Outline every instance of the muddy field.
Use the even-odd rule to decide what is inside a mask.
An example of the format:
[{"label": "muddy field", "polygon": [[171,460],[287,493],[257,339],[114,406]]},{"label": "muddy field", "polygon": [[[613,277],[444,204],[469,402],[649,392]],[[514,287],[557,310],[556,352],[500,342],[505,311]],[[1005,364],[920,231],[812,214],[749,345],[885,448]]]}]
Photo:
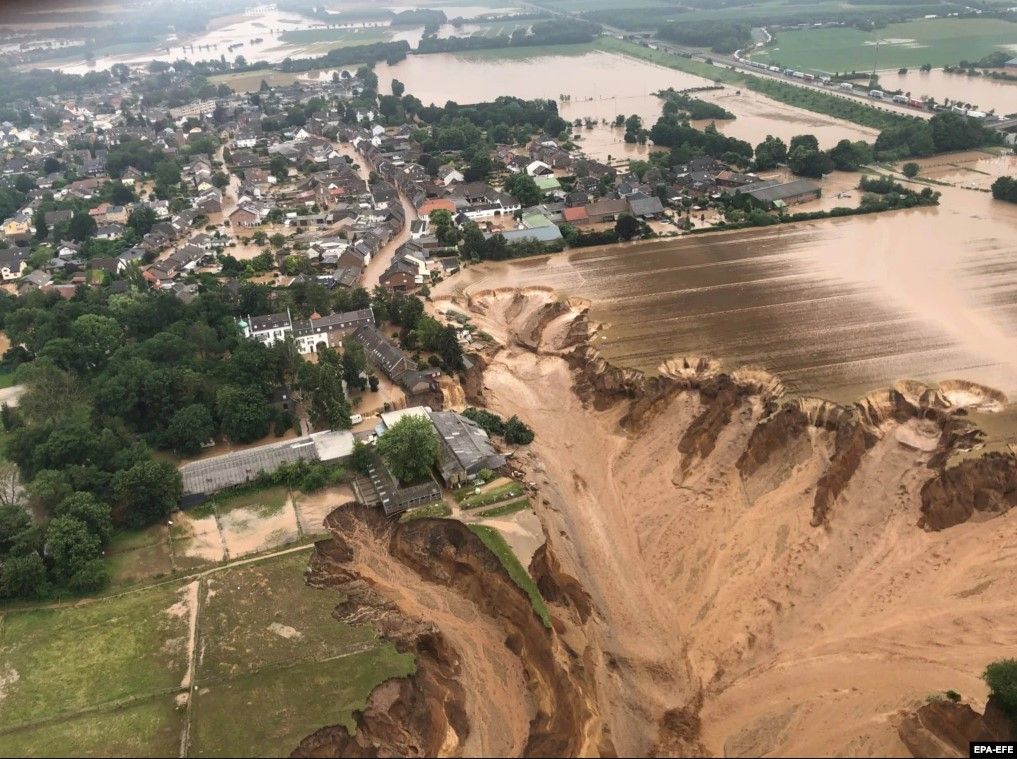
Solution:
[{"label": "muddy field", "polygon": [[[992,386],[1017,397],[1017,348],[1013,336],[1017,330],[1017,250],[1014,246],[1017,211],[982,193],[937,185],[944,195],[940,207],[699,237],[623,245],[474,267],[437,288],[438,294],[510,286],[541,286],[592,301],[591,317],[605,326],[596,345],[612,362],[651,372],[672,356],[706,355],[730,367],[756,366],[776,374],[794,390],[846,402],[901,378],[932,380],[959,377]],[[950,166],[941,168],[986,180],[986,176]],[[1017,157],[988,159],[1014,168]]]}]

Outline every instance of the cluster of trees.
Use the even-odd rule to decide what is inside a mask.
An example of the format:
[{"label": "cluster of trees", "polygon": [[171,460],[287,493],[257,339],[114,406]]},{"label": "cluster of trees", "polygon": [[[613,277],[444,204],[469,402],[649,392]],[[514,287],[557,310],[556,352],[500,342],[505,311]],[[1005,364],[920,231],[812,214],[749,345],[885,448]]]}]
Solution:
[{"label": "cluster of trees", "polygon": [[[526,136],[539,130],[556,136],[568,128],[568,123],[560,117],[555,101],[547,99],[526,100],[509,96],[501,96],[490,102],[462,105],[449,101],[443,106],[423,106],[417,112],[417,116],[422,123],[436,127],[448,127],[455,125],[465,129],[463,121],[482,129],[493,142],[503,144],[513,143],[513,131],[521,127]],[[423,135],[422,146],[425,152],[432,152],[436,146],[427,142],[427,136]],[[471,144],[471,139],[464,139],[463,145]]]},{"label": "cluster of trees", "polygon": [[391,65],[403,60],[410,51],[410,44],[404,40],[394,42],[381,42],[333,49],[323,56],[298,59],[286,58],[279,65],[279,69],[286,72],[300,72],[320,68],[329,68],[347,66],[355,64],[371,64],[383,60]]},{"label": "cluster of trees", "polygon": [[943,152],[963,150],[1000,143],[1003,137],[999,132],[989,129],[977,120],[954,112],[946,111],[935,114],[930,120],[912,119],[881,131],[873,145],[878,158],[891,160],[910,157],[921,157]]},{"label": "cluster of trees", "polygon": [[425,36],[418,45],[417,53],[444,53],[499,48],[589,43],[599,35],[602,29],[600,25],[589,21],[573,20],[566,25],[556,21],[547,21],[534,23],[529,30],[518,28],[510,35],[505,35],[456,37],[440,38],[433,36]]},{"label": "cluster of trees", "polygon": [[318,363],[302,362],[297,373],[297,384],[307,404],[309,416],[316,427],[326,427],[334,430],[351,428],[351,407],[343,388],[344,381],[347,389],[365,391],[369,383],[374,392],[378,387],[378,379],[374,376],[365,376],[368,366],[364,349],[357,340],[347,339],[341,354],[335,349],[325,347],[318,349]]},{"label": "cluster of trees", "polygon": [[1006,176],[1001,176],[992,183],[991,190],[994,199],[1017,203],[1017,178]]},{"label": "cluster of trees", "polygon": [[916,191],[894,182],[891,178],[882,176],[878,177],[869,177],[863,176],[860,181],[859,188],[866,193],[861,200],[860,208],[875,208],[875,210],[886,210],[919,206],[937,205],[941,194],[926,186],[920,191]]},{"label": "cluster of trees", "polygon": [[660,38],[682,45],[694,47],[709,47],[714,53],[729,54],[751,42],[751,28],[747,24],[725,21],[683,21],[667,23],[659,28],[657,33]]},{"label": "cluster of trees", "polygon": [[504,421],[500,416],[486,410],[469,407],[462,414],[474,422],[492,436],[503,437],[506,443],[513,445],[526,445],[532,442],[534,438],[534,431],[515,415]]},{"label": "cluster of trees", "polygon": [[437,363],[449,372],[460,371],[464,366],[462,349],[458,342],[455,328],[451,325],[443,326],[432,317],[424,313],[423,301],[415,295],[407,295],[377,287],[373,293],[372,304],[376,319],[379,323],[388,322],[400,328],[400,338],[403,345],[407,350],[421,349],[432,352],[437,358]]},{"label": "cluster of trees", "polygon": [[677,116],[692,120],[703,120],[707,119],[724,120],[734,119],[735,115],[718,105],[680,92],[668,91],[665,95],[665,102],[663,106],[663,115]]},{"label": "cluster of trees", "polygon": [[982,676],[989,688],[991,696],[998,700],[999,704],[1017,729],[1017,659],[1004,659],[989,664]]},{"label": "cluster of trees", "polygon": [[748,142],[723,135],[711,123],[703,130],[698,130],[689,125],[686,120],[674,114],[661,116],[651,129],[649,135],[654,144],[671,148],[670,164],[675,165],[686,163],[690,158],[701,155],[712,156],[736,165],[746,165],[753,157],[753,148]]}]

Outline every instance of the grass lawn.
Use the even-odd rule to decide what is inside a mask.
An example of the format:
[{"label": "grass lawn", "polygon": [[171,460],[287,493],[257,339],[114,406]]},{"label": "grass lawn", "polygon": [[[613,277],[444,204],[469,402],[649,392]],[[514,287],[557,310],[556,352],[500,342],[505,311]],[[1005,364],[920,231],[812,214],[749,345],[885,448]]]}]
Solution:
[{"label": "grass lawn", "polygon": [[181,598],[174,585],[72,607],[6,614],[0,623],[0,672],[9,682],[0,705],[0,725],[12,726],[107,702],[179,688],[187,667],[186,644],[188,629],[187,615],[167,613]]},{"label": "grass lawn", "polygon": [[673,55],[661,51],[643,47],[634,43],[611,37],[599,37],[593,45],[593,49],[622,54],[669,68],[700,76],[711,81],[733,84],[743,84],[746,78],[738,72],[696,60]]},{"label": "grass lawn", "polygon": [[854,28],[815,29],[778,32],[773,46],[753,56],[760,61],[773,62],[809,72],[869,71],[873,69],[916,68],[926,63],[936,66],[955,65],[962,59],[975,60],[1017,42],[1017,24],[994,19],[927,19],[889,25],[872,33]]},{"label": "grass lawn", "polygon": [[[416,666],[412,655],[399,653],[366,625],[347,625],[331,617],[341,595],[308,587],[302,577],[308,554],[303,551],[218,571],[202,581],[191,724],[191,754],[206,756],[286,756],[304,736],[323,726],[340,723],[351,726],[352,710],[362,707],[371,690],[386,679],[410,675]],[[176,702],[188,664],[188,616],[178,591],[184,584],[171,583],[77,606],[9,613],[0,618],[0,755],[177,756],[187,710]],[[154,537],[143,532],[119,536],[116,547],[124,552],[142,550]]]},{"label": "grass lawn", "polygon": [[551,626],[549,613],[545,603],[533,579],[522,565],[503,536],[495,529],[487,526],[474,524],[468,526],[499,559],[512,579],[524,590],[529,597],[536,613],[541,619],[547,628]]},{"label": "grass lawn", "polygon": [[532,507],[528,499],[524,498],[523,499],[479,512],[477,516],[485,518],[490,518],[506,516]]},{"label": "grass lawn", "polygon": [[198,684],[254,672],[264,667],[302,659],[321,660],[380,642],[371,627],[346,625],[331,618],[332,611],[343,598],[334,592],[309,588],[302,578],[308,559],[307,552],[297,552],[274,559],[225,570],[209,577],[199,633],[203,654],[197,675]]},{"label": "grass lawn", "polygon": [[292,84],[309,72],[282,72],[267,68],[250,71],[216,75],[208,78],[212,84],[225,84],[238,92],[253,92],[258,91],[263,80],[271,86],[286,86]]},{"label": "grass lawn", "polygon": [[174,570],[168,538],[169,529],[164,525],[156,525],[144,530],[117,533],[111,540],[106,552],[108,557],[113,584],[124,584],[169,574]]},{"label": "grass lawn", "polygon": [[451,509],[446,503],[436,503],[430,505],[412,509],[401,515],[400,522],[407,522],[423,518],[439,518],[451,516]]},{"label": "grass lawn", "polygon": [[0,373],[0,389],[11,387],[15,384],[15,376],[13,372],[8,373]]},{"label": "grass lawn", "polygon": [[56,720],[39,726],[18,729],[8,733],[0,733],[0,756],[48,757],[69,755],[93,757],[159,757],[178,756],[185,709],[175,705],[173,696],[163,695],[116,710],[86,714],[75,717]]},{"label": "grass lawn", "polygon": [[484,493],[468,495],[464,497],[460,500],[461,506],[465,509],[470,509],[492,504],[521,495],[524,491],[523,484],[516,482],[511,482]]},{"label": "grass lawn", "polygon": [[285,31],[280,34],[279,40],[290,45],[303,45],[320,42],[328,42],[335,43],[332,47],[337,48],[388,41],[390,34],[384,30],[372,28],[363,30],[349,29],[326,29],[314,28]]},{"label": "grass lawn", "polygon": [[502,59],[513,60],[528,59],[549,56],[581,56],[595,49],[594,43],[585,43],[583,44],[566,44],[556,45],[512,47],[450,53],[456,57],[465,59],[496,60]]},{"label": "grass lawn", "polygon": [[286,487],[273,487],[265,489],[254,489],[249,492],[242,492],[235,495],[229,495],[214,498],[210,503],[214,503],[217,514],[224,515],[231,511],[238,509],[244,509],[252,511],[258,518],[266,518],[277,514],[285,507],[289,494]]},{"label": "grass lawn", "polygon": [[312,661],[290,667],[271,668],[236,679],[200,687],[196,698],[190,755],[196,756],[287,757],[301,739],[323,726],[341,724],[353,728],[352,711],[363,707],[369,694],[377,684],[387,679],[409,675],[414,671],[413,655],[399,653],[388,644],[359,653],[323,662]]}]

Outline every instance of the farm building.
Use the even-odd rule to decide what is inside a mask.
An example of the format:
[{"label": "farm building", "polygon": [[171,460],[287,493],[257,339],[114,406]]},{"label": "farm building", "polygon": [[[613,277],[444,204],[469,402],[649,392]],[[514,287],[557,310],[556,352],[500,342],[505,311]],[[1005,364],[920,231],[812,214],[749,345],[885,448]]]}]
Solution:
[{"label": "farm building", "polygon": [[283,465],[303,461],[341,462],[347,459],[353,452],[353,434],[347,431],[325,431],[294,439],[254,447],[188,463],[180,467],[183,484],[182,506],[186,507],[200,503],[221,490],[251,482],[261,473],[272,473]]},{"label": "farm building", "polygon": [[788,182],[783,182],[776,181],[755,183],[736,189],[735,194],[747,194],[766,205],[778,208],[818,199],[821,195],[821,186],[809,179],[798,179]]}]

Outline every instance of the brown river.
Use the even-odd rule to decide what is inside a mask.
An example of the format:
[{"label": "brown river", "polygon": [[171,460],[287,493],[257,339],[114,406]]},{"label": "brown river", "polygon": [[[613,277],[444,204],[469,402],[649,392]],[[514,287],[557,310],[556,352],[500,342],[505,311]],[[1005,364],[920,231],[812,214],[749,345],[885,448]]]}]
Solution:
[{"label": "brown river", "polygon": [[[706,355],[729,367],[754,366],[778,374],[792,390],[846,402],[903,378],[932,381],[955,377],[989,385],[1017,398],[1017,207],[993,200],[984,192],[943,186],[942,206],[774,228],[621,245],[506,263],[477,265],[442,287],[475,289],[509,286],[544,286],[592,301],[591,317],[605,325],[597,346],[614,362],[651,371],[673,355]],[[1017,174],[1017,156],[990,159]]]}]

